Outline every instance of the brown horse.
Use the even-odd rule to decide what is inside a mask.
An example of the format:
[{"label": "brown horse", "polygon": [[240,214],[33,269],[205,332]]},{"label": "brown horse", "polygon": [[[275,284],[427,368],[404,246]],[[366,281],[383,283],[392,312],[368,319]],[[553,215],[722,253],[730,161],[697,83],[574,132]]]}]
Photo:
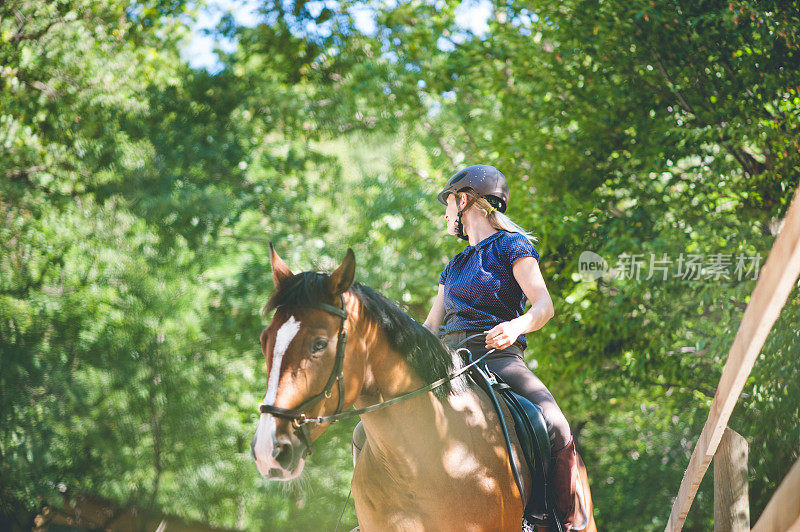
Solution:
[{"label": "brown horse", "polygon": [[[275,290],[264,311],[277,310],[260,339],[268,376],[267,391],[251,448],[258,470],[266,479],[289,480],[300,475],[313,442],[330,423],[305,423],[307,417],[326,416],[354,406],[360,409],[417,389],[463,367],[461,356],[444,347],[432,333],[374,290],[354,282],[355,257],[349,248],[342,264],[331,274],[306,272],[294,275],[270,245]],[[514,432],[510,429],[515,457],[523,482],[523,495],[515,483],[499,420],[487,395],[461,375],[426,393],[361,416],[367,439],[355,466],[351,485],[360,531],[521,531],[524,502],[531,491],[531,479]],[[593,509],[585,466],[579,455],[580,483],[588,521],[583,531],[596,532]]]}]

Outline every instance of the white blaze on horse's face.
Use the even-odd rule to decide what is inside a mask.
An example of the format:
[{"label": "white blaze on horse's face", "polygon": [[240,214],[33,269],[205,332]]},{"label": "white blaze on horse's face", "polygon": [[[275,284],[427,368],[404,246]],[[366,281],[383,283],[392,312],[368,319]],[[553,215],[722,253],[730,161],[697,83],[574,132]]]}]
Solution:
[{"label": "white blaze on horse's face", "polygon": [[[278,480],[288,480],[296,476],[279,464],[276,457],[279,444],[277,440],[275,416],[268,414],[262,413],[251,445],[252,453],[259,471],[263,477]],[[273,405],[277,396],[283,357],[300,329],[301,323],[291,315],[288,320],[278,329],[275,340],[264,404]],[[303,467],[297,467],[297,473],[301,472]]]}]

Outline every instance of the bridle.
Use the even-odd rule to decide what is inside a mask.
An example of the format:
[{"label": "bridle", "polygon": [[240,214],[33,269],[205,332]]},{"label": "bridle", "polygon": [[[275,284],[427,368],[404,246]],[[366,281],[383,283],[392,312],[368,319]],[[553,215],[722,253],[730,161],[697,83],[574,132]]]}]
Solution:
[{"label": "bridle", "polygon": [[[492,348],[483,355],[451,374],[418,389],[388,400],[364,408],[342,412],[344,397],[344,387],[343,362],[347,338],[346,322],[348,315],[346,309],[343,294],[339,296],[342,304],[342,309],[325,303],[317,303],[302,305],[306,307],[321,309],[342,318],[338,336],[336,357],[333,369],[323,390],[310,398],[294,409],[288,409],[262,403],[258,408],[259,412],[263,414],[270,414],[284,418],[292,419],[292,424],[301,439],[306,444],[305,456],[309,456],[315,451],[308,426],[309,423],[319,424],[330,423],[380,409],[402,401],[431,390],[460,375],[496,350]],[[320,417],[308,417],[303,411],[324,398],[330,398],[334,381],[338,383],[338,403],[334,414]],[[483,336],[482,332],[461,340],[456,348],[456,352],[467,349],[457,347],[474,337]]]},{"label": "bridle", "polygon": [[313,445],[307,423],[314,418],[309,419],[303,411],[325,398],[329,400],[334,382],[338,382],[338,403],[334,415],[339,414],[342,410],[344,399],[344,387],[343,362],[347,338],[346,322],[348,315],[346,309],[343,295],[339,295],[342,305],[342,309],[325,303],[314,303],[306,306],[323,310],[342,318],[338,335],[336,356],[333,368],[323,390],[310,398],[294,409],[288,409],[261,403],[258,412],[270,414],[280,417],[288,418],[293,420],[292,424],[299,432],[300,437],[306,445],[306,456],[313,454]]}]

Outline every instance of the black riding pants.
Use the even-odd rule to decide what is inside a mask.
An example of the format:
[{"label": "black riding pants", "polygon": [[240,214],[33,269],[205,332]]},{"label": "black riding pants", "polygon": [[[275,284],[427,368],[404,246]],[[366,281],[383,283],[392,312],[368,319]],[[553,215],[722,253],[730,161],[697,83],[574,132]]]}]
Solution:
[{"label": "black riding pants", "polygon": [[[523,350],[520,345],[515,343],[511,346],[501,350],[497,350],[487,356],[484,361],[490,370],[501,377],[515,392],[525,397],[541,408],[546,422],[551,444],[551,454],[561,449],[567,445],[572,437],[569,424],[553,396],[544,384],[525,363]],[[467,347],[471,351],[473,360],[485,354],[488,350],[485,346],[484,335],[468,341],[460,347]],[[442,338],[443,342],[453,346],[465,338],[480,331],[467,331],[456,333],[450,333]]]}]

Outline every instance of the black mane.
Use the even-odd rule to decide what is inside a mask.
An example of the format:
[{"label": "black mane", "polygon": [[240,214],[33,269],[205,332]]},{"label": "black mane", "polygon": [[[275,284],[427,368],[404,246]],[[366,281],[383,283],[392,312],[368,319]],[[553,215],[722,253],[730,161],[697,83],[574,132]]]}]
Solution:
[{"label": "black mane", "polygon": [[[391,347],[403,356],[424,382],[430,383],[453,372],[461,367],[460,357],[448,350],[434,334],[407,314],[394,303],[369,287],[354,282],[348,292],[356,296],[363,306],[367,317],[376,323],[386,336]],[[303,272],[294,275],[282,282],[280,287],[273,293],[263,311],[264,316],[279,306],[302,306],[318,302],[330,302],[331,297],[326,286],[328,274],[316,272]],[[445,383],[433,390],[434,394],[442,399],[451,394],[460,393],[466,386],[466,379],[462,376]]]}]

